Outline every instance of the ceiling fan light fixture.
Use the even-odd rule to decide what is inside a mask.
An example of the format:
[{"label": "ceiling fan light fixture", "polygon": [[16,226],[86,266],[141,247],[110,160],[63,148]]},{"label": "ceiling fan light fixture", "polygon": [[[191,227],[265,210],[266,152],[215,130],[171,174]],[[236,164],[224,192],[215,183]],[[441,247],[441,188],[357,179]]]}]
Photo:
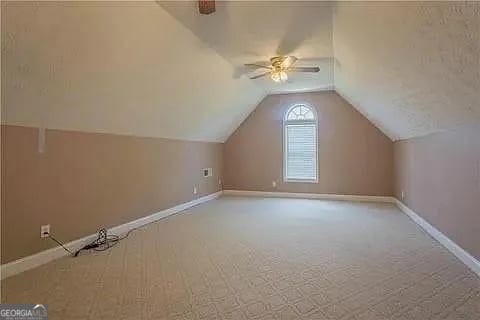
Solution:
[{"label": "ceiling fan light fixture", "polygon": [[262,73],[248,77],[253,80],[261,78],[269,75],[273,82],[282,83],[288,80],[287,70],[290,74],[290,72],[301,72],[318,73],[320,70],[320,68],[316,66],[306,67],[292,67],[298,59],[293,56],[277,56],[270,58],[270,62],[260,62],[245,64],[245,66],[250,67],[254,67],[257,69],[268,69]]},{"label": "ceiling fan light fixture", "polygon": [[283,71],[275,71],[271,73],[271,79],[276,82],[278,83],[287,81],[288,79],[288,75]]}]

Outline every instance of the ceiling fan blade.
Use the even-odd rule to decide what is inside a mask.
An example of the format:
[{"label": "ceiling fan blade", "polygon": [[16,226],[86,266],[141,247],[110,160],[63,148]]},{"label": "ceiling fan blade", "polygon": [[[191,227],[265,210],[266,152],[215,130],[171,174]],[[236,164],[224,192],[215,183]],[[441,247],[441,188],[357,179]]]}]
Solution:
[{"label": "ceiling fan blade", "polygon": [[293,68],[289,68],[288,71],[293,72],[319,72],[320,70],[320,68],[318,67],[291,67]]},{"label": "ceiling fan blade", "polygon": [[250,77],[250,79],[257,79],[265,76],[269,74],[270,74],[270,72],[266,72],[264,73]]},{"label": "ceiling fan blade", "polygon": [[250,67],[263,68],[267,69],[271,69],[271,66],[268,66],[257,64],[252,63],[254,64],[245,64],[245,66]]},{"label": "ceiling fan blade", "polygon": [[285,69],[290,68],[298,59],[296,57],[292,56],[286,56],[282,63],[281,62],[281,67]]}]

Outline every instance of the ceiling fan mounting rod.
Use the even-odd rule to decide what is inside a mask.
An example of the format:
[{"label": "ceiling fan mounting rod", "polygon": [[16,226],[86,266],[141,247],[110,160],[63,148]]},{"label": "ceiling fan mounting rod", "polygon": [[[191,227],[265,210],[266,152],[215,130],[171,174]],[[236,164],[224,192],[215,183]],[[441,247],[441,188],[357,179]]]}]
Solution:
[{"label": "ceiling fan mounting rod", "polygon": [[198,0],[199,13],[207,15],[210,14],[216,11],[215,4],[215,0]]}]

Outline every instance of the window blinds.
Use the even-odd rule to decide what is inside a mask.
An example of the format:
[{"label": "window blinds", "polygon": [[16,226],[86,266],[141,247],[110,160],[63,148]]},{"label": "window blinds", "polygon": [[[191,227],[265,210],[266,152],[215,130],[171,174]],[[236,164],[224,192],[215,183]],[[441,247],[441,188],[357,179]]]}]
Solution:
[{"label": "window blinds", "polygon": [[285,176],[286,180],[317,180],[317,155],[316,132],[316,124],[287,124],[285,127]]}]

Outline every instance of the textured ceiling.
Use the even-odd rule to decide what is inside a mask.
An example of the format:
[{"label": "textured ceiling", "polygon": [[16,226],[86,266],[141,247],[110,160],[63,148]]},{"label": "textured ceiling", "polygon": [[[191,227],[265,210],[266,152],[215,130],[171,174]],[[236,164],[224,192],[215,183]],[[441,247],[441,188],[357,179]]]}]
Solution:
[{"label": "textured ceiling", "polygon": [[[195,2],[166,2],[2,3],[2,80],[3,98],[2,123],[52,128],[115,133],[194,140],[224,141],[267,93],[308,91],[333,87],[393,140],[402,139],[480,121],[480,3],[476,2],[334,2],[217,2],[217,12],[207,16],[199,15]],[[286,84],[275,84],[267,78],[253,81],[246,78],[243,64],[267,59],[276,54],[293,54],[303,59],[297,65],[319,65],[322,71],[317,74],[294,74]]]},{"label": "textured ceiling", "polygon": [[480,2],[473,3],[459,2],[452,3],[442,2],[371,2],[367,3],[337,3],[334,15],[335,86],[337,91],[348,100],[371,121],[394,140],[418,136],[475,122],[480,124]]},{"label": "textured ceiling", "polygon": [[125,134],[193,140],[224,141],[266,94],[247,78],[233,78],[234,67],[154,2],[127,3],[123,2],[58,2],[54,3],[10,2],[2,7],[2,103],[2,122],[10,124],[72,130]]}]

